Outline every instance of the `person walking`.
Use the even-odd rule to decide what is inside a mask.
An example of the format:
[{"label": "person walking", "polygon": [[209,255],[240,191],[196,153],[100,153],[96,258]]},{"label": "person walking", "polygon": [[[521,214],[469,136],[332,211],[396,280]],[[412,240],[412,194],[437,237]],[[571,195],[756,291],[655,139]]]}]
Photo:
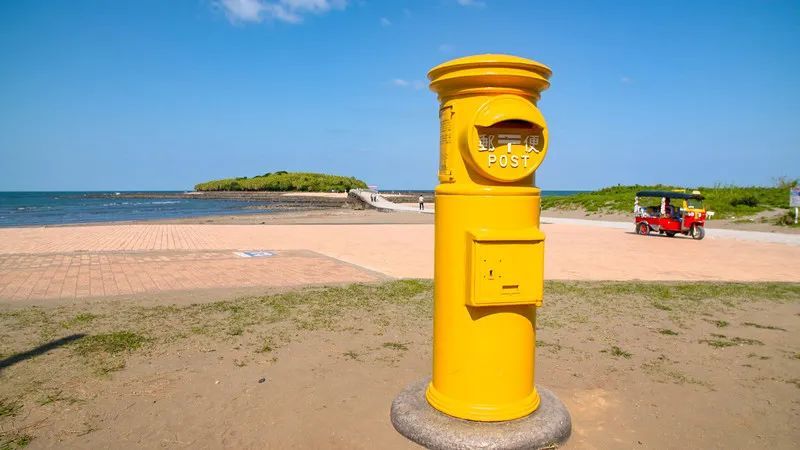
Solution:
[{"label": "person walking", "polygon": [[419,202],[419,210],[422,211],[424,210],[424,199],[423,195],[420,195],[418,200]]}]

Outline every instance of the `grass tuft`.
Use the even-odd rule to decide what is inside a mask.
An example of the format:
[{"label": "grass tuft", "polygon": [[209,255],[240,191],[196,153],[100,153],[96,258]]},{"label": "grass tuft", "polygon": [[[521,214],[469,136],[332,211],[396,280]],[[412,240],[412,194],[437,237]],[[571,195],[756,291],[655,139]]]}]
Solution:
[{"label": "grass tuft", "polygon": [[403,343],[393,342],[386,342],[381,345],[385,348],[386,348],[398,351],[404,351],[408,350],[408,346],[407,345]]},{"label": "grass tuft", "polygon": [[350,350],[351,351],[344,352],[343,355],[344,356],[349,359],[354,360],[359,360],[359,355],[357,352]]},{"label": "grass tuft", "polygon": [[762,325],[751,322],[744,322],[743,325],[748,326],[754,327],[760,329],[765,329],[781,331],[787,331],[786,329],[774,326],[768,325]]},{"label": "grass tuft", "polygon": [[131,331],[118,331],[116,332],[103,333],[84,337],[75,344],[74,349],[77,354],[84,356],[100,352],[112,354],[137,350],[148,340],[144,337]]},{"label": "grass tuft", "polygon": [[64,328],[71,328],[76,326],[83,325],[90,323],[94,320],[100,316],[90,313],[80,313],[67,320],[60,322],[60,325]]},{"label": "grass tuft", "polygon": [[601,353],[608,353],[615,357],[622,357],[628,359],[633,355],[617,346],[613,345],[609,348],[611,349],[601,350]]},{"label": "grass tuft", "polygon": [[755,339],[736,337],[729,338],[724,335],[711,333],[711,336],[717,339],[705,339],[698,341],[701,343],[705,343],[715,348],[721,348],[745,345],[764,345],[762,341]]},{"label": "grass tuft", "polygon": [[26,434],[6,433],[0,432],[0,450],[11,450],[20,449],[28,446],[33,439],[33,436]]},{"label": "grass tuft", "polygon": [[22,403],[16,400],[6,399],[8,398],[2,398],[0,401],[0,417],[13,417],[17,416],[22,409]]}]

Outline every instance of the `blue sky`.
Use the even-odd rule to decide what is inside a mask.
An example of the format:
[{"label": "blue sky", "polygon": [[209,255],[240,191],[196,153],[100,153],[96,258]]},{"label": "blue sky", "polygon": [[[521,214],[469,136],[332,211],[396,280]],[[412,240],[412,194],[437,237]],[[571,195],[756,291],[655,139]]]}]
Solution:
[{"label": "blue sky", "polygon": [[430,0],[426,1],[262,0],[0,1],[0,190],[95,190],[186,189],[203,180],[284,170],[318,171],[356,176],[384,188],[432,189],[436,183],[438,148],[438,100],[427,88],[426,71],[447,59],[478,53],[507,53],[531,58],[549,65],[555,73],[539,104],[550,126],[550,152],[538,171],[537,182],[543,189],[589,189],[620,183],[671,183],[690,187],[720,183],[769,185],[778,176],[800,177],[800,1],[574,1]]}]

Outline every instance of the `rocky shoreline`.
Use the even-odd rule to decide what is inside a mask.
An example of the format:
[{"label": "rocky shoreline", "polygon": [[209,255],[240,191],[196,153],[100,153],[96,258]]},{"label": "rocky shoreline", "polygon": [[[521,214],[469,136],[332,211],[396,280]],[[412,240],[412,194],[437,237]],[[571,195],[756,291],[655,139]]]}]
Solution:
[{"label": "rocky shoreline", "polygon": [[[342,193],[336,193],[252,191],[188,191],[186,192],[131,192],[87,194],[86,197],[93,198],[124,199],[182,199],[233,200],[251,202],[255,204],[247,209],[326,209],[339,208],[362,209],[364,204],[353,196]],[[393,202],[415,202],[420,194],[424,195],[427,202],[432,202],[433,199],[429,192],[404,192],[400,194],[393,194],[386,192]]]}]

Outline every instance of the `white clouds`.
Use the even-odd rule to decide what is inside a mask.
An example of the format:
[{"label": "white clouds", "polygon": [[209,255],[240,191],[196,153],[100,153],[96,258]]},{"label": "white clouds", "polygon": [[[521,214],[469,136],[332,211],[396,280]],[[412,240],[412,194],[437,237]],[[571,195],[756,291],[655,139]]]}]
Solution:
[{"label": "white clouds", "polygon": [[380,22],[381,26],[386,27],[388,27],[392,25],[392,23],[389,19],[385,17],[381,17],[380,20]]},{"label": "white clouds", "polygon": [[400,88],[407,88],[415,90],[419,90],[425,88],[425,82],[420,80],[408,80],[397,78],[390,80],[390,83],[394,86]]},{"label": "white clouds", "polygon": [[234,23],[245,22],[259,23],[266,19],[271,19],[291,23],[299,23],[303,21],[303,16],[309,14],[323,14],[331,10],[347,8],[347,0],[275,0],[271,1],[265,0],[218,0],[217,5],[222,8],[229,20]]},{"label": "white clouds", "polygon": [[409,81],[402,79],[396,79],[398,78],[391,80],[391,82],[394,86],[401,87],[407,87],[410,85]]},{"label": "white clouds", "polygon": [[457,0],[457,3],[462,6],[469,7],[481,7],[485,6],[485,2],[478,0]]},{"label": "white clouds", "polygon": [[624,84],[629,84],[633,82],[633,79],[627,76],[624,76],[620,78],[620,82]]}]

